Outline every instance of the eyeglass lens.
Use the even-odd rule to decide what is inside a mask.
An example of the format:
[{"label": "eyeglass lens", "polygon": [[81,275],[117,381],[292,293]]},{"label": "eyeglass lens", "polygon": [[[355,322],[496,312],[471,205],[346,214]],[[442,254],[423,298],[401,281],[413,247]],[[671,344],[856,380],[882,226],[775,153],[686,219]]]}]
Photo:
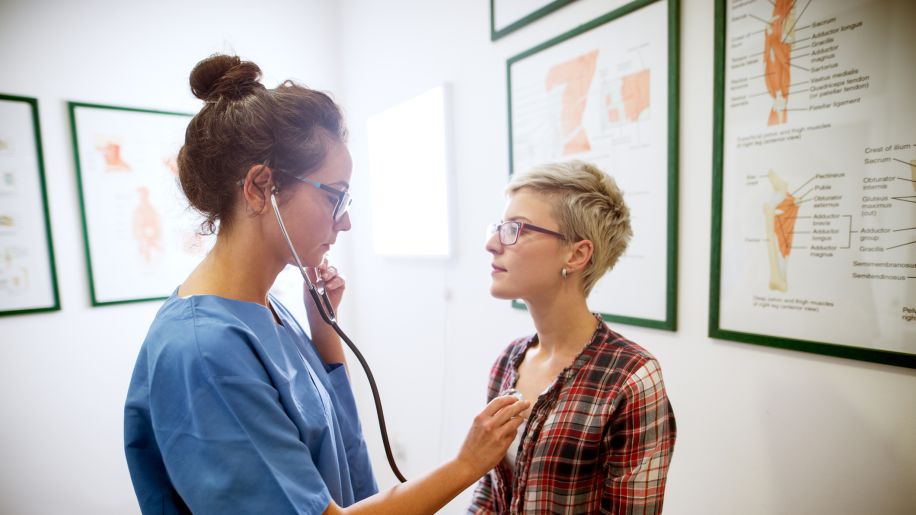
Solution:
[{"label": "eyeglass lens", "polygon": [[516,243],[519,234],[520,224],[517,222],[511,222],[496,223],[488,225],[486,234],[488,239],[496,232],[499,236],[499,240],[502,245],[512,245]]},{"label": "eyeglass lens", "polygon": [[334,217],[335,221],[339,221],[348,211],[352,201],[349,191],[345,191],[339,199],[337,204],[334,210]]},{"label": "eyeglass lens", "polygon": [[516,243],[519,233],[520,225],[516,222],[506,222],[500,225],[500,240],[503,245],[511,245]]}]

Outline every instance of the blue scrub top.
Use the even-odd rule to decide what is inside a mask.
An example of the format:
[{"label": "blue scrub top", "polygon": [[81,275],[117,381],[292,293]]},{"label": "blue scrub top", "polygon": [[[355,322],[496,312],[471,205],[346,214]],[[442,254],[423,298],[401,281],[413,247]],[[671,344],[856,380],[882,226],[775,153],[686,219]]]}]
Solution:
[{"label": "blue scrub top", "polygon": [[277,324],[269,309],[259,304],[206,295],[181,298],[174,293],[159,310],[139,353],[125,404],[125,451],[134,488],[143,514],[322,513],[331,500],[345,507],[378,491],[371,467],[347,373],[341,364],[325,365],[293,316],[273,296],[269,299],[282,324]]}]

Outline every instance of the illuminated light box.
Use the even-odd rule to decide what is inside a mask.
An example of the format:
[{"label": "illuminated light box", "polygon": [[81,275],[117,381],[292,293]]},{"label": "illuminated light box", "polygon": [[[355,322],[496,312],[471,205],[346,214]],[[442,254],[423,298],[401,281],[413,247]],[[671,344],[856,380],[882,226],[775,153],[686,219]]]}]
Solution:
[{"label": "illuminated light box", "polygon": [[440,86],[370,117],[368,121],[369,164],[373,242],[375,252],[380,255],[411,257],[448,257],[450,252],[447,143],[446,112],[446,86]]}]

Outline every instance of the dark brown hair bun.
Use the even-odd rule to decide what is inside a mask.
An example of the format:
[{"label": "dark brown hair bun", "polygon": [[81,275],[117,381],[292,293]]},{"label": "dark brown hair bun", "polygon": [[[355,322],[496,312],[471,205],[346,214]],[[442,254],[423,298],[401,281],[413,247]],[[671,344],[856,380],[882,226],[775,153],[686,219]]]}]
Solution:
[{"label": "dark brown hair bun", "polygon": [[264,89],[264,85],[260,84],[261,71],[257,64],[250,61],[242,61],[239,57],[219,54],[214,54],[198,63],[191,72],[190,79],[190,84],[192,92],[196,97],[208,102],[215,102],[222,98],[230,100],[238,100],[250,94],[256,89]]}]

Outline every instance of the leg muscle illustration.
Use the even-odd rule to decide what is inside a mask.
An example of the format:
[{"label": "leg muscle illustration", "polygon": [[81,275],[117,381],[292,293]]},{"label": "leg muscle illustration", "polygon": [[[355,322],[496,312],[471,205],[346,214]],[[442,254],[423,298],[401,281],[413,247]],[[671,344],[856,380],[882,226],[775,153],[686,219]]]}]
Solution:
[{"label": "leg muscle illustration", "polygon": [[775,0],[772,16],[765,30],[764,53],[764,70],[766,87],[773,101],[768,120],[768,125],[775,125],[787,122],[787,106],[790,84],[790,63],[792,46],[794,42],[794,0]]},{"label": "leg muscle illustration", "polygon": [[795,198],[788,191],[788,184],[770,169],[768,176],[774,191],[769,201],[765,203],[763,207],[766,233],[767,237],[767,247],[770,269],[769,289],[781,291],[787,291],[788,287],[787,276],[787,259],[790,254],[798,208]]}]

